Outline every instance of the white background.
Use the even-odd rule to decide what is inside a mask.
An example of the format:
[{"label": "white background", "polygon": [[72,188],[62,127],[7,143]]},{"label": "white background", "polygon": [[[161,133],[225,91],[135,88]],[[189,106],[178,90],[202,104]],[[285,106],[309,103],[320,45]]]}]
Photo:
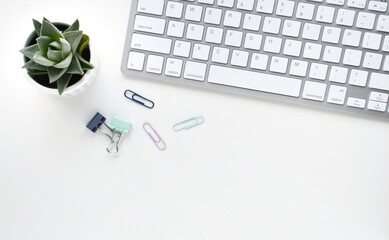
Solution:
[{"label": "white background", "polygon": [[[0,240],[34,239],[45,240],[125,239],[138,240],[209,240],[242,239],[246,240],[295,239],[369,239],[380,240],[389,239],[389,123],[383,120],[297,106],[229,94],[200,90],[142,79],[126,77],[119,71],[131,0],[94,1],[69,0],[65,1],[49,0],[30,1],[14,0],[4,2],[0,10],[0,112]],[[33,29],[31,18],[41,20],[43,15],[52,21],[72,23],[78,17],[83,31],[91,37],[94,51],[98,53],[99,68],[96,79],[87,92],[72,98],[59,98],[48,96],[31,86],[22,75],[22,55],[18,52]],[[97,111],[106,116],[109,122],[114,115],[133,122],[133,129],[122,141],[120,155],[112,158],[105,151],[109,139],[100,134],[93,134],[84,126]],[[173,122],[201,113],[206,119],[205,124],[184,132],[173,132],[172,127]],[[166,141],[168,150],[160,152],[141,128],[144,121],[149,121]],[[123,98],[123,91],[131,89],[155,101],[156,105],[152,111]]]}]

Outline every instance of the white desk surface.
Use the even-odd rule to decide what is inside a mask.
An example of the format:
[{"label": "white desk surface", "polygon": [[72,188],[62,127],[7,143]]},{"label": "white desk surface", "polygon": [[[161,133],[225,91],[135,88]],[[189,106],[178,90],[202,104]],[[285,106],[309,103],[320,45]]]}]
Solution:
[{"label": "white desk surface", "polygon": [[[228,94],[195,89],[142,79],[126,77],[119,71],[131,0],[92,1],[88,0],[41,0],[37,1],[15,0],[4,3],[0,10],[0,64],[1,68],[0,105],[1,114],[0,127],[0,240],[61,240],[110,239],[121,240],[233,240],[323,239],[389,240],[389,123],[382,120],[308,108]],[[78,17],[85,33],[90,35],[94,48],[98,53],[99,68],[96,79],[87,92],[72,98],[57,98],[46,95],[29,84],[21,74],[22,56],[19,51],[33,28],[31,17],[41,20],[43,16],[51,20],[70,23]],[[110,157],[105,151],[108,139],[102,135],[92,133],[84,126],[98,110],[110,120],[115,115],[133,121],[133,130],[123,139],[120,156]],[[196,114],[203,114],[206,120],[205,124],[184,132],[172,132],[172,122]],[[160,152],[141,128],[144,121],[150,122],[167,142],[167,151]],[[152,111],[125,99],[122,92],[131,89],[154,100],[156,105]]]}]

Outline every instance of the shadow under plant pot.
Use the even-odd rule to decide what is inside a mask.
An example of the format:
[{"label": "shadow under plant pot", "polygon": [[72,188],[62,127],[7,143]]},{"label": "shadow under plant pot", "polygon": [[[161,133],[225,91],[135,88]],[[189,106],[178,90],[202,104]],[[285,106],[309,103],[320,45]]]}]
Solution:
[{"label": "shadow under plant pot", "polygon": [[[72,75],[66,88],[63,92],[61,96],[73,96],[84,91],[93,81],[95,77],[97,64],[96,59],[96,53],[92,51],[89,42],[87,46],[83,51],[81,55],[83,59],[84,59],[93,65],[93,68],[85,71],[83,75],[73,74]],[[29,69],[23,67],[23,72],[27,80],[34,86],[40,89],[50,95],[60,96],[58,90],[57,81],[50,83],[50,79],[48,74],[29,74]],[[31,33],[26,42],[25,47],[31,46],[37,43],[37,38],[39,37],[36,31]],[[62,23],[52,23],[56,28],[62,32],[69,28],[70,25]],[[23,59],[24,65],[31,60],[23,55]]]}]

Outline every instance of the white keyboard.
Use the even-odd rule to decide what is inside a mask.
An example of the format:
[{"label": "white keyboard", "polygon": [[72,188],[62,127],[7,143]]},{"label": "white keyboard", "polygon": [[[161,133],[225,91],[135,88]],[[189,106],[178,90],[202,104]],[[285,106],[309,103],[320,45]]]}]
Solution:
[{"label": "white keyboard", "polygon": [[130,15],[122,64],[122,73],[131,76],[137,76],[187,85],[273,99],[300,104],[389,118],[388,100],[389,94],[389,25],[388,2],[384,1],[350,0],[306,0],[300,1],[278,0],[133,0]]}]

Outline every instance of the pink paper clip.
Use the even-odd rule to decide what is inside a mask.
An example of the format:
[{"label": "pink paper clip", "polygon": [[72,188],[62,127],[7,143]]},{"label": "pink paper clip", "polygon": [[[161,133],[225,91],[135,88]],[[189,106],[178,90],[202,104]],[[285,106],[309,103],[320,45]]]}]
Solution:
[{"label": "pink paper clip", "polygon": [[[166,144],[162,138],[159,135],[156,130],[152,127],[150,123],[146,122],[143,125],[143,127],[145,131],[149,136],[157,147],[159,149],[162,151],[166,149]],[[153,136],[154,134],[156,137],[156,138]]]}]

